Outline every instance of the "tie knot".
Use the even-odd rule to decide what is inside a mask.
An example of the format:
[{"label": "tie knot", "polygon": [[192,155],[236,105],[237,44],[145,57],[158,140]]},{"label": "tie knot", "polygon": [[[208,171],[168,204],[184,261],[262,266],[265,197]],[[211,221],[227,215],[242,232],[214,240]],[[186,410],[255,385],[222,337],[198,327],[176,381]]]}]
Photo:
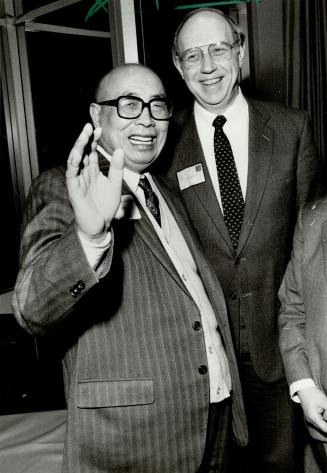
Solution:
[{"label": "tie knot", "polygon": [[216,129],[221,129],[226,122],[227,121],[226,117],[222,115],[218,115],[214,120],[212,124]]},{"label": "tie knot", "polygon": [[153,192],[151,185],[147,177],[145,176],[141,176],[139,180],[139,186],[145,193],[149,195],[150,194]]}]

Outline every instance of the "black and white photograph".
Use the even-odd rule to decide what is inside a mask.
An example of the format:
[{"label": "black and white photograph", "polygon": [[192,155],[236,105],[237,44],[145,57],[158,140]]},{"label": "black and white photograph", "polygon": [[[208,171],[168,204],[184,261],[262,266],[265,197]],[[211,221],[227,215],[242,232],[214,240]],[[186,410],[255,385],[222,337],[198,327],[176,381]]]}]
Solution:
[{"label": "black and white photograph", "polygon": [[0,198],[2,211],[0,241],[0,473],[327,473],[327,0],[229,0],[196,2],[189,0],[0,0]]}]

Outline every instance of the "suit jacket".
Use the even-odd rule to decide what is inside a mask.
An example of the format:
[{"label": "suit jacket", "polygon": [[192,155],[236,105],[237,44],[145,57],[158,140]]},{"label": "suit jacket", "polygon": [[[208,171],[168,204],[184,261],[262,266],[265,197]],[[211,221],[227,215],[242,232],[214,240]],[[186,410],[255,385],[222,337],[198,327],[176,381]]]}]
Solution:
[{"label": "suit jacket", "polygon": [[[122,219],[114,221],[112,227],[113,239],[109,253],[101,264],[101,279],[89,266],[75,230],[74,220],[66,189],[64,170],[60,168],[45,173],[36,180],[28,200],[22,244],[22,266],[16,284],[13,304],[17,320],[32,333],[41,333],[53,327],[65,351],[63,364],[68,411],[67,438],[64,459],[64,471],[72,473],[99,473],[103,471],[153,473],[188,473],[197,470],[201,462],[205,445],[209,399],[209,379],[199,367],[207,364],[203,331],[195,329],[192,324],[200,318],[199,310],[185,287],[142,208],[139,208],[142,218],[138,220]],[[157,180],[157,185],[172,211],[192,253],[217,317],[217,322],[230,365],[232,380],[232,406],[234,435],[241,446],[247,442],[246,424],[241,395],[241,391],[223,294],[216,277],[204,258],[194,237],[182,205],[170,187]],[[107,161],[101,168],[107,173]]]},{"label": "suit jacket", "polygon": [[[322,200],[311,205],[307,205],[299,215],[298,223],[295,229],[292,257],[287,268],[279,293],[281,308],[279,320],[280,330],[280,345],[288,384],[303,378],[313,378],[318,388],[327,394],[327,346],[326,342],[327,330],[327,200]],[[327,443],[327,436],[309,426],[312,436]]]},{"label": "suit jacket", "polygon": [[256,374],[264,381],[273,382],[283,377],[283,368],[278,346],[278,326],[277,322],[279,306],[277,294],[290,255],[294,228],[298,209],[306,200],[322,192],[320,167],[317,159],[307,114],[275,104],[249,100],[249,162],[244,217],[236,256],[212,185],[197,132],[192,109],[181,112],[176,118],[171,131],[172,138],[167,149],[174,150],[174,159],[165,171],[177,183],[176,172],[201,162],[204,170],[205,182],[190,187],[180,192],[206,255],[211,263],[222,286],[226,301],[236,348],[239,349],[240,335],[240,317],[244,319],[248,332],[251,357]]}]

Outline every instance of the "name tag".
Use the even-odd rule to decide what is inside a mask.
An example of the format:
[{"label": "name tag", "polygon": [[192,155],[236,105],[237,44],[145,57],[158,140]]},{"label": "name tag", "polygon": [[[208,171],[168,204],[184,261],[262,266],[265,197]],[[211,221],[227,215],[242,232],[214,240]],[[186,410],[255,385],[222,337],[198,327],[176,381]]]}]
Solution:
[{"label": "name tag", "polygon": [[128,219],[141,219],[141,215],[137,206],[132,196],[133,195],[122,195],[121,198],[120,204],[117,212],[115,216],[115,219],[127,218]]},{"label": "name tag", "polygon": [[202,165],[203,164],[199,163],[197,164],[189,167],[177,172],[177,177],[180,189],[181,190],[183,190],[192,186],[205,182],[204,172],[203,171]]}]

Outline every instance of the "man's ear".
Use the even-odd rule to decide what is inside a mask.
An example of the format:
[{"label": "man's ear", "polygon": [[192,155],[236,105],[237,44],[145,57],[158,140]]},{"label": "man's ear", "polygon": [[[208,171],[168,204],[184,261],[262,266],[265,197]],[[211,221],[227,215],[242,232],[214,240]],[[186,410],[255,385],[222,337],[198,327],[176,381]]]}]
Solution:
[{"label": "man's ear", "polygon": [[94,127],[98,127],[101,126],[100,121],[100,115],[101,109],[100,105],[99,105],[95,103],[91,103],[90,108],[89,106],[89,111]]},{"label": "man's ear", "polygon": [[245,44],[244,44],[239,47],[239,67],[241,68],[243,64],[245,52]]},{"label": "man's ear", "polygon": [[184,79],[184,74],[183,70],[181,66],[180,60],[176,52],[174,51],[172,55],[173,62],[176,68],[180,74],[183,79]]}]

